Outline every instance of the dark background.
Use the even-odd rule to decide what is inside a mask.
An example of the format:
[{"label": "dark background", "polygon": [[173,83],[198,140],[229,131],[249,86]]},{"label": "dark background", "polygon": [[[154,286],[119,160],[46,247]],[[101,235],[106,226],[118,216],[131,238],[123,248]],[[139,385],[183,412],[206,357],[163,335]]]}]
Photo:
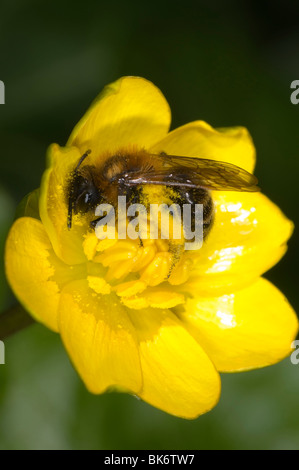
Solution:
[{"label": "dark background", "polygon": [[[39,186],[47,147],[52,142],[65,143],[73,127],[103,86],[124,75],[137,75],[150,79],[161,89],[169,102],[173,113],[173,128],[196,119],[205,120],[215,127],[243,125],[249,129],[256,145],[258,160],[256,172],[263,190],[299,226],[298,201],[299,145],[299,106],[290,104],[291,82],[299,78],[299,3],[295,1],[184,1],[98,1],[70,2],[54,0],[50,3],[30,0],[2,0],[0,22],[0,78],[6,86],[6,104],[0,107],[0,241],[2,246],[17,203],[26,193]],[[38,324],[6,341],[6,365],[0,366],[0,449],[140,449],[299,449],[299,365],[292,365],[289,359],[269,368],[248,373],[223,375],[223,390],[220,403],[213,411],[194,421],[185,421],[165,414],[130,396],[117,394],[94,396],[88,393],[69,363],[58,336]],[[279,286],[298,312],[298,230],[294,231],[286,257],[265,276]],[[6,285],[2,269],[0,283],[0,310],[15,302]]]}]

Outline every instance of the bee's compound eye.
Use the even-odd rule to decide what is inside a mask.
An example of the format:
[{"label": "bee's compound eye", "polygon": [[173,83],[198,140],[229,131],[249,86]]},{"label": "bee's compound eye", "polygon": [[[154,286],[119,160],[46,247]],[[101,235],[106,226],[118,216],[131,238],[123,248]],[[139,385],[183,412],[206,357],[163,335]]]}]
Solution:
[{"label": "bee's compound eye", "polygon": [[94,211],[95,207],[100,203],[101,199],[101,192],[100,188],[96,185],[93,173],[91,167],[84,167],[78,171],[74,171],[71,177],[69,185],[69,200],[68,198],[69,214],[71,210],[76,214],[80,213],[85,214],[88,212]]},{"label": "bee's compound eye", "polygon": [[76,202],[75,203],[75,212],[80,212],[85,213],[93,207],[93,203],[92,205],[93,199],[92,194],[91,192],[83,191],[77,198]]}]

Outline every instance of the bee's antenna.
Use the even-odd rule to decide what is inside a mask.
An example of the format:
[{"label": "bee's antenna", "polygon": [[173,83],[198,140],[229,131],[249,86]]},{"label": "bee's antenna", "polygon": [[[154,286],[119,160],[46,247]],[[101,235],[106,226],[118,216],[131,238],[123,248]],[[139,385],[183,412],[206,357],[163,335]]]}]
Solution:
[{"label": "bee's antenna", "polygon": [[81,157],[74,171],[75,173],[78,170],[82,163],[91,152],[90,148],[89,150],[86,151]]},{"label": "bee's antenna", "polygon": [[[73,182],[72,180],[71,185],[70,194],[68,202],[68,211],[67,226],[69,230],[71,229],[72,225],[72,218],[73,206],[73,202],[72,197],[74,189],[73,186]],[[87,157],[91,152],[91,150],[89,149],[82,155],[72,175],[75,176],[78,170],[82,163]]]}]

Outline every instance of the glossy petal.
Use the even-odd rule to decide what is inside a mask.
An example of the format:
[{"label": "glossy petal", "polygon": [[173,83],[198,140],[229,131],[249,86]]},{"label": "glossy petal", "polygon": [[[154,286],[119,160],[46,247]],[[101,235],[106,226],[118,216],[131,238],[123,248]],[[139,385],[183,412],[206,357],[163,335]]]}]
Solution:
[{"label": "glossy petal", "polygon": [[173,415],[191,419],[209,410],[216,405],[220,394],[220,378],[209,358],[199,345],[186,330],[178,319],[168,310],[147,309],[136,312],[130,311],[130,316],[138,334],[143,381],[143,388],[140,397],[149,403]]},{"label": "glossy petal", "polygon": [[255,149],[251,137],[246,128],[241,127],[214,129],[208,124],[202,121],[196,121],[187,124],[176,129],[171,132],[162,140],[152,147],[153,153],[159,153],[163,151],[170,155],[176,155],[203,158],[228,162],[241,167],[252,173],[255,165]]},{"label": "glossy petal", "polygon": [[86,281],[77,281],[65,287],[62,293],[59,308],[59,327],[62,339],[74,365],[89,390],[94,393],[101,393],[111,387],[137,394],[141,388],[142,383],[136,333],[127,315],[125,308],[121,306],[116,296],[110,295],[100,296],[90,289]]},{"label": "glossy petal", "polygon": [[16,220],[10,231],[6,245],[6,274],[11,286],[19,300],[37,321],[41,322],[54,331],[58,331],[57,320],[57,312],[59,297],[59,287],[56,281],[53,277],[55,273],[55,269],[49,258],[54,255],[49,239],[41,222],[32,218],[23,217]]},{"label": "glossy petal", "polygon": [[171,115],[169,106],[160,90],[150,82],[142,78],[136,77],[124,77],[105,87],[103,91],[94,102],[87,112],[74,129],[66,145],[78,146],[83,154],[88,149],[92,149],[91,161],[96,161],[107,152],[112,153],[124,147],[136,147],[147,148],[164,137],[167,133],[170,125]]},{"label": "glossy petal", "polygon": [[74,216],[72,229],[70,231],[67,226],[68,215],[67,194],[67,186],[70,175],[81,156],[79,150],[73,147],[69,148],[61,148],[57,144],[53,144],[48,150],[47,161],[48,167],[43,176],[41,186],[39,207],[41,219],[45,227],[57,256],[65,262],[69,264],[77,264],[86,261],[86,257],[83,250],[82,241],[87,227],[81,221],[79,216]]},{"label": "glossy petal", "polygon": [[194,252],[195,269],[188,283],[188,289],[192,292],[196,292],[202,295],[219,295],[247,285],[276,264],[286,251],[286,243],[292,232],[293,228],[292,222],[287,219],[276,205],[271,202],[268,198],[260,193],[245,193],[213,191],[213,198],[216,208],[216,212],[214,224],[203,246],[198,252]]},{"label": "glossy petal", "polygon": [[277,362],[291,353],[291,344],[298,331],[298,321],[295,313],[282,293],[267,280],[261,278],[249,287],[232,294],[214,298],[205,298],[197,296],[187,301],[184,307],[184,313],[180,313],[180,318],[207,353],[219,371],[231,372],[263,367]]}]

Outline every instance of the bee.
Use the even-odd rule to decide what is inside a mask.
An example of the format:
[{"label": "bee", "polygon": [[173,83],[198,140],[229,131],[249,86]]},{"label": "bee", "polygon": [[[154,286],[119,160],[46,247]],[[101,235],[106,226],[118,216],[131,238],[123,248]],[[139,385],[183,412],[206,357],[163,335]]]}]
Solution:
[{"label": "bee", "polygon": [[[214,216],[214,206],[210,190],[241,191],[259,191],[256,177],[245,170],[239,167],[229,163],[202,158],[196,158],[183,156],[169,155],[163,152],[159,154],[153,154],[143,150],[129,152],[121,151],[109,157],[99,166],[85,164],[92,150],[88,150],[82,155],[70,176],[67,188],[67,198],[68,210],[67,227],[71,230],[73,213],[87,214],[93,212],[98,205],[104,203],[110,204],[116,209],[119,196],[125,196],[128,204],[144,202],[144,190],[147,185],[158,185],[163,189],[162,193],[168,199],[182,207],[186,204],[190,204],[192,221],[194,218],[195,204],[203,204],[203,239],[205,239],[212,227]],[[94,228],[101,219],[94,219],[90,225]]]}]

